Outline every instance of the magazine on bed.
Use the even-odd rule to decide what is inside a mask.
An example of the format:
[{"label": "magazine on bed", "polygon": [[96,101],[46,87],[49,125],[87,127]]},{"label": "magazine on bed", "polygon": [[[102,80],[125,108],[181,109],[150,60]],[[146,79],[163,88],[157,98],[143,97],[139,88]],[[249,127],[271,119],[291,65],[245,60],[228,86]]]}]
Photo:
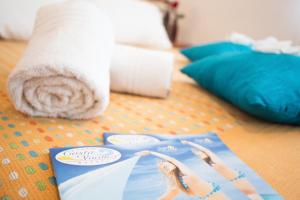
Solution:
[{"label": "magazine on bed", "polygon": [[[245,168],[240,166],[238,169],[227,163],[236,160],[228,157],[228,150],[215,134],[209,134],[204,137],[191,137],[172,139],[172,137],[141,135],[153,141],[149,142],[130,145],[120,145],[120,140],[118,145],[111,144],[100,146],[94,146],[59,148],[50,149],[50,154],[57,182],[61,200],[91,200],[95,199],[116,200],[122,199],[129,200],[137,199],[142,200],[176,200],[201,199],[206,200],[241,199],[281,199],[279,195],[260,179],[254,176]],[[105,137],[109,142],[116,141],[117,134],[106,134]],[[135,136],[140,137],[136,135],[130,135],[130,137]],[[114,140],[108,138],[115,138]]]},{"label": "magazine on bed", "polygon": [[[262,199],[267,200],[272,199],[283,199],[273,188],[264,181],[249,167],[234,154],[221,140],[215,133],[211,133],[196,135],[178,135],[176,136],[164,134],[160,135],[156,134],[126,134],[108,133],[104,133],[104,144],[114,144],[128,149],[135,148],[140,145],[142,146],[147,144],[149,145],[158,143],[163,141],[178,140],[191,147],[191,151],[198,157],[222,176],[226,178],[230,182],[234,183],[235,187],[241,191],[251,199]],[[253,196],[259,196],[257,198]]]}]

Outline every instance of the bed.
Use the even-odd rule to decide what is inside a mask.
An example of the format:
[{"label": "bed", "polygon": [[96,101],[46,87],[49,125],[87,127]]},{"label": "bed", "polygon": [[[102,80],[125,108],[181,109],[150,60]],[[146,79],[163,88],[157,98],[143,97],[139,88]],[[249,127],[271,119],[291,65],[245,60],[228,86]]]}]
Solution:
[{"label": "bed", "polygon": [[36,118],[28,117],[16,111],[8,98],[6,90],[6,82],[8,74],[18,61],[26,45],[25,43],[8,41],[0,41],[0,130],[0,199],[49,199],[53,200],[59,198],[49,157],[48,148],[55,147],[90,145],[102,145],[102,132],[135,133],[180,134],[200,134],[210,131],[216,132],[233,151],[281,194],[287,199],[299,199],[300,195],[300,128],[296,126],[288,126],[268,123],[252,118],[225,102],[215,97],[199,87],[192,81],[178,72],[188,61],[180,55],[176,49],[172,50],[176,56],[171,93],[167,99],[156,99],[116,93],[111,94],[109,106],[102,117],[84,121],[75,121],[60,119]]}]

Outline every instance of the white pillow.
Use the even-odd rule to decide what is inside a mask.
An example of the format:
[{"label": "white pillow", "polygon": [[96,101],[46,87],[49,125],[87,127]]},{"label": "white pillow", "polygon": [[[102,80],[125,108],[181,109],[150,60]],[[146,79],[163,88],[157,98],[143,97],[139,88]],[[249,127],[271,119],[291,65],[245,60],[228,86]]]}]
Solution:
[{"label": "white pillow", "polygon": [[129,44],[139,45],[160,48],[170,48],[171,44],[164,26],[163,27],[162,14],[158,7],[150,3],[142,1],[136,0],[92,0],[101,9],[107,12],[111,19],[115,29],[115,38],[117,42]]},{"label": "white pillow", "polygon": [[28,40],[31,34],[33,29],[35,16],[37,11],[40,7],[50,3],[60,1],[58,0],[0,0],[0,36],[6,39],[24,40]]},{"label": "white pillow", "polygon": [[[111,19],[115,30],[115,40],[120,43],[164,49],[172,46],[162,22],[162,15],[159,9],[155,6],[149,3],[137,0],[89,0],[97,5],[99,8],[107,13]],[[0,0],[0,35],[5,39],[28,40],[31,34],[34,23],[35,14],[38,8],[46,4],[61,0]]]}]

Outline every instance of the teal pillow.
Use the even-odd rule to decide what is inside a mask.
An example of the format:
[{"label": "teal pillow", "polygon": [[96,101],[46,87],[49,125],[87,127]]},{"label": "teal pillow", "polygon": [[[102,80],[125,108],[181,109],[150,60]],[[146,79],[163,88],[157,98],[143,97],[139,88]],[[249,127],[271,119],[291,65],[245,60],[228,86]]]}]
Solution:
[{"label": "teal pillow", "polygon": [[233,43],[228,41],[224,41],[222,42],[210,43],[210,44],[194,46],[190,48],[188,48],[181,50],[181,53],[187,57],[190,61],[194,61],[202,59],[209,56],[225,53],[240,52],[247,52],[252,51],[251,47],[249,46]]},{"label": "teal pillow", "polygon": [[300,124],[300,57],[286,54],[270,54],[255,52],[241,52],[239,53],[227,53],[208,57],[190,64],[183,68],[181,71],[195,80],[200,85],[204,88],[254,116],[273,122],[293,124]]}]

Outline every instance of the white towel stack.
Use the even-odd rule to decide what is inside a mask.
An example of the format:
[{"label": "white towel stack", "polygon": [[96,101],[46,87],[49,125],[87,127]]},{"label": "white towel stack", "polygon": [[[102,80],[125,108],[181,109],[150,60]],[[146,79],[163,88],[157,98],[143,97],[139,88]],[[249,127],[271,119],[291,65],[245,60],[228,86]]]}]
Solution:
[{"label": "white towel stack", "polygon": [[[102,113],[109,103],[109,86],[113,91],[129,93],[153,97],[166,97],[170,89],[171,78],[173,65],[173,54],[160,51],[149,50],[114,44],[112,26],[110,20],[94,5],[85,1],[70,0],[65,2],[52,4],[41,8],[37,15],[33,34],[22,58],[10,75],[8,81],[8,90],[11,98],[17,110],[32,116],[57,117],[76,119],[86,119],[94,117]],[[112,83],[108,82],[111,76]]]}]

